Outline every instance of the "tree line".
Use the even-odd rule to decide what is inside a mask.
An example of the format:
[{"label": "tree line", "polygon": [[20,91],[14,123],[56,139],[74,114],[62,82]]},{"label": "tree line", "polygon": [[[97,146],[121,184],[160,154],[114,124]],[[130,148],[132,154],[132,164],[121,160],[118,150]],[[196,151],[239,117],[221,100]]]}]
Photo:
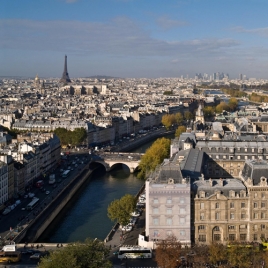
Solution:
[{"label": "tree line", "polygon": [[87,137],[87,133],[85,129],[83,128],[77,128],[72,131],[65,128],[58,128],[56,129],[55,129],[54,133],[59,137],[60,141],[62,147],[71,146],[75,146],[79,145],[83,143]]}]

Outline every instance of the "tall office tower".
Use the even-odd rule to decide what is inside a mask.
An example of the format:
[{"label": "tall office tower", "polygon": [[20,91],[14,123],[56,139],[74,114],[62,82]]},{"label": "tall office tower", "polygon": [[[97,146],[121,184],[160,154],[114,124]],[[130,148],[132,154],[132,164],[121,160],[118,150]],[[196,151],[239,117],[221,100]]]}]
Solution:
[{"label": "tall office tower", "polygon": [[239,74],[239,80],[242,80],[243,79],[243,75],[241,74]]},{"label": "tall office tower", "polygon": [[69,77],[69,75],[67,69],[67,55],[65,55],[64,69],[61,80],[60,79],[60,83],[64,83],[65,84],[71,82],[71,81]]}]

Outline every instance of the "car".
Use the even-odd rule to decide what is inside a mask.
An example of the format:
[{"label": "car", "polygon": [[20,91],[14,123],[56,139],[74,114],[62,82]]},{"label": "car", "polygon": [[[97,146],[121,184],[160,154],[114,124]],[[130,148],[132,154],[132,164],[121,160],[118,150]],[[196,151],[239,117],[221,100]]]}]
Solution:
[{"label": "car", "polygon": [[40,259],[40,255],[41,257],[40,253],[35,253],[29,257],[31,258],[29,259]]},{"label": "car", "polygon": [[21,204],[21,200],[16,200],[15,204],[17,205]]},{"label": "car", "polygon": [[2,215],[8,215],[6,214],[10,213],[11,209],[10,208],[6,208],[3,212]]},{"label": "car", "polygon": [[34,193],[30,193],[29,192],[28,197],[32,198],[36,195]]},{"label": "car", "polygon": [[28,194],[26,194],[25,193],[24,198],[28,198]]},{"label": "car", "polygon": [[46,191],[46,195],[50,194],[50,191]]}]

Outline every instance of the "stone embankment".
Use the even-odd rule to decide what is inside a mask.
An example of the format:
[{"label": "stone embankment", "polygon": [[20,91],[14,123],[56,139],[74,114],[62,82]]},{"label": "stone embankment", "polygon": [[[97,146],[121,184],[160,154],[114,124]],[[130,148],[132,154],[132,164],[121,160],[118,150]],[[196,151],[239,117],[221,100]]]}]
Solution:
[{"label": "stone embankment", "polygon": [[17,244],[23,241],[26,242],[30,241],[30,243],[34,243],[51,223],[66,204],[70,201],[77,191],[83,184],[93,171],[92,169],[89,169],[89,164],[88,164],[70,181],[62,191],[58,193],[58,195],[54,197],[52,202],[43,210],[41,214],[40,214],[25,227],[23,231],[19,233],[14,240]]}]

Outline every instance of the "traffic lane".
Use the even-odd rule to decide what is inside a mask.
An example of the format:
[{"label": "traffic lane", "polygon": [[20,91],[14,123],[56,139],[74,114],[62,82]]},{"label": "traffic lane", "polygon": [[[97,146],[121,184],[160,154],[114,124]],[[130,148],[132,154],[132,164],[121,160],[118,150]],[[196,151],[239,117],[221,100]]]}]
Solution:
[{"label": "traffic lane", "polygon": [[[14,228],[15,230],[19,224],[20,227],[36,217],[44,208],[44,207],[48,205],[58,193],[58,191],[61,191],[68,183],[71,180],[77,175],[80,169],[85,167],[90,161],[90,157],[83,155],[79,155],[78,159],[84,159],[84,164],[80,164],[75,170],[71,172],[70,176],[60,183],[56,183],[56,188],[52,185],[48,185],[48,181],[44,180],[45,184],[44,185],[45,188],[51,192],[48,196],[38,188],[32,187],[30,191],[35,194],[36,197],[40,198],[40,201],[33,211],[21,210],[24,208],[31,202],[32,198],[26,197],[28,198],[21,198],[21,203],[12,210],[9,214],[5,215],[0,215],[0,239],[4,239],[7,235],[13,237]],[[60,166],[50,172],[53,174],[56,174],[59,179],[61,166]],[[76,156],[73,155],[69,157],[69,163],[74,160]],[[12,231],[10,231],[12,227]]]}]

